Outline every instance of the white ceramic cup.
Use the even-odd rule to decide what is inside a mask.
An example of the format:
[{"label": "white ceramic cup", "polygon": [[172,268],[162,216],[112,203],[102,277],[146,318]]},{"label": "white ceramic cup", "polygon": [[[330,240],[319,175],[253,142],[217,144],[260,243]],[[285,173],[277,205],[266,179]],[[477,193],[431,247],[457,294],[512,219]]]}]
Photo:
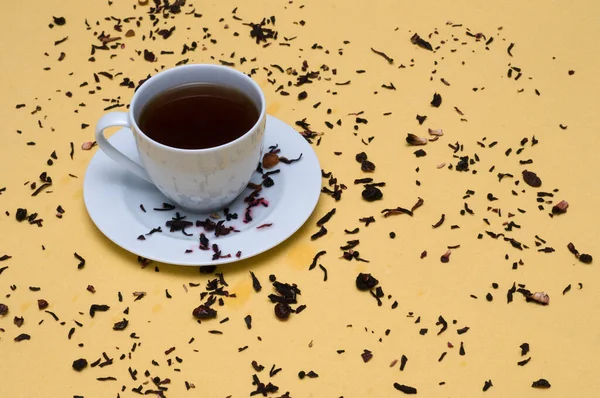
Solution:
[{"label": "white ceramic cup", "polygon": [[[248,76],[229,67],[207,64],[191,64],[177,67],[160,72],[143,83],[134,94],[128,112],[112,112],[101,117],[96,126],[95,135],[100,148],[111,158],[137,176],[150,182],[168,198],[186,210],[201,213],[207,213],[222,209],[231,203],[244,190],[259,162],[262,154],[262,145],[266,121],[266,105],[264,96],[259,86]],[[259,118],[251,129],[235,140],[217,147],[191,150],[169,147],[153,140],[141,131],[138,125],[138,119],[144,106],[158,94],[168,89],[191,83],[210,83],[235,88],[251,99],[259,111]],[[104,129],[114,126],[128,127],[134,136],[141,164],[130,159],[111,144],[104,135]],[[203,134],[212,134],[209,130]]]}]

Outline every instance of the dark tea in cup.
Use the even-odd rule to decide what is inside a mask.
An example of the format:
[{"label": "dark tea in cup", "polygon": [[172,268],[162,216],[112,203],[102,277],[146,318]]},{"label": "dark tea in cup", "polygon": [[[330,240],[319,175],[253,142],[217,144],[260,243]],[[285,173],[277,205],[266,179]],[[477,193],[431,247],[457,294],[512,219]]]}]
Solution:
[{"label": "dark tea in cup", "polygon": [[141,110],[137,123],[142,132],[158,143],[175,148],[192,150],[217,147],[235,140],[243,135],[252,128],[259,118],[259,111],[254,103],[246,94],[232,87],[222,85],[205,83],[193,83],[170,88],[152,98]]}]

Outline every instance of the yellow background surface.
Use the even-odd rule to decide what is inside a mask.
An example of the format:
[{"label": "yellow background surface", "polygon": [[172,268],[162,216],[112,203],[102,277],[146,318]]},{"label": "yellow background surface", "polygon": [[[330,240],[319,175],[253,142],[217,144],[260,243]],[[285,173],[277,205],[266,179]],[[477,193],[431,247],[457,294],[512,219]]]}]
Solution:
[{"label": "yellow background surface", "polygon": [[[598,266],[580,263],[565,247],[572,241],[581,253],[597,254],[599,215],[597,208],[600,139],[597,113],[600,90],[598,3],[594,1],[331,1],[194,2],[183,7],[183,13],[195,9],[202,17],[181,14],[152,27],[147,6],[134,8],[133,1],[48,1],[5,3],[0,27],[2,140],[0,147],[0,194],[0,222],[0,255],[11,255],[0,278],[0,302],[9,306],[8,314],[0,317],[0,395],[8,397],[130,397],[134,387],[155,388],[151,378],[170,379],[165,396],[244,397],[252,392],[253,359],[266,367],[258,376],[292,397],[401,397],[393,382],[415,387],[424,397],[522,396],[597,397],[600,347]],[[254,77],[266,94],[269,113],[291,124],[306,117],[313,130],[324,133],[317,151],[322,167],[348,186],[339,203],[323,194],[314,214],[297,234],[266,254],[219,268],[237,298],[226,299],[217,319],[198,323],[190,316],[209,277],[196,268],[153,263],[142,270],[135,257],[105,239],[87,216],[82,197],[83,173],[96,150],[80,151],[81,143],[93,140],[93,127],[111,98],[127,104],[134,90],[119,86],[123,76],[136,82],[185,58],[195,63],[233,61],[244,72],[259,68]],[[273,316],[268,275],[299,286],[306,310],[283,323]],[[539,212],[535,189],[515,184],[524,168],[534,171],[543,179],[542,191],[560,190],[552,200],[568,200],[568,213],[550,219],[551,203]],[[386,184],[381,202],[365,203],[353,179],[367,176],[353,157],[364,150],[378,167],[371,177]],[[265,49],[250,38],[248,23],[275,15],[278,39]],[[461,155],[478,153],[477,175],[436,168],[439,163],[457,164],[448,143],[465,145]],[[405,141],[407,131],[427,137],[427,128],[442,128],[445,136],[423,148],[428,155],[417,159]],[[329,66],[312,85],[286,87],[295,78],[278,72],[271,64],[300,71],[305,60],[310,71]],[[383,307],[353,285],[358,272],[372,272],[384,289]],[[548,307],[529,303],[518,292],[508,305],[505,294],[514,282],[550,295]],[[486,230],[504,233],[502,223],[513,220],[522,227],[506,233],[530,247],[520,252],[501,239],[475,238]],[[91,44],[101,44],[95,36],[101,32],[122,37],[119,49],[96,52],[95,62],[89,62]],[[36,181],[43,170],[53,178],[52,192],[32,197],[26,181]],[[370,264],[340,260],[342,244],[360,238],[359,252]],[[311,242],[317,220],[334,206],[337,210],[325,237]],[[382,208],[411,207],[419,196],[426,202],[412,217],[404,215],[382,218]],[[105,352],[115,363],[74,372],[70,364],[79,357],[94,362]],[[14,221],[18,206],[40,214],[44,227]],[[412,45],[409,38],[416,32],[435,46],[445,42],[435,54]],[[322,249],[328,252],[318,261],[329,269],[326,283],[319,268],[307,271],[314,254]],[[148,40],[151,29],[177,27],[170,39]],[[117,32],[110,18],[143,17],[138,28],[133,20]],[[544,238],[556,253],[538,253],[534,235]],[[46,299],[61,322],[37,308],[37,299]],[[90,318],[88,311],[91,304],[110,304],[110,310]],[[119,77],[94,83],[93,72],[124,73]],[[466,35],[466,29],[495,39],[489,46]],[[352,111],[369,120],[354,135]],[[253,292],[249,271],[254,271],[264,287],[260,293]],[[446,265],[439,260],[448,245],[459,245]],[[154,50],[159,60],[149,64],[136,51]],[[546,392],[530,388],[541,377],[553,384]],[[510,65],[521,68],[523,76],[517,81],[506,76]],[[111,330],[124,316],[131,322],[123,333]],[[48,28],[53,16],[65,16],[67,25]],[[182,56],[181,47],[197,40],[199,49]],[[437,336],[439,315],[450,323],[447,331]],[[434,91],[444,98],[439,109],[429,106]],[[370,51],[371,46],[395,59],[392,65]],[[299,380],[300,371],[315,370],[319,378]],[[404,355],[409,359],[404,370],[389,364]],[[373,215],[377,221],[365,228],[357,219]],[[74,251],[86,258],[86,266],[78,271]],[[447,221],[438,230],[431,227],[444,212]],[[282,83],[291,94],[285,98],[274,91]],[[476,214],[460,216],[465,200]],[[499,141],[493,149],[477,145],[486,136],[486,142]],[[515,154],[525,136],[531,140],[520,155]],[[31,334],[31,341],[14,342],[19,333]],[[67,211],[61,220],[54,216],[59,203]],[[519,345],[530,343],[529,355],[521,357]],[[360,355],[367,348],[374,357],[365,364]],[[252,314],[253,328],[248,331],[242,318]],[[360,233],[349,237],[342,231],[359,226]],[[53,150],[59,156],[52,166],[45,164]],[[273,364],[284,369],[271,378],[268,373]],[[429,116],[421,127],[415,119],[416,113]],[[12,321],[16,315],[26,319],[19,329]],[[498,183],[497,172],[515,174]],[[133,292],[146,292],[144,299],[134,302]],[[75,144],[74,160],[69,159],[69,141]],[[299,102],[296,95],[305,89],[309,98]],[[461,199],[468,188],[477,193],[467,200]],[[458,336],[456,329],[469,325],[468,333]],[[484,393],[482,387],[490,378],[494,386]],[[490,203],[485,196],[491,192],[500,199]],[[137,382],[131,379],[128,368],[137,370]],[[331,130],[323,122],[343,122]],[[512,270],[512,264],[522,258],[524,265]],[[500,208],[503,216],[488,210],[488,206]],[[173,50],[176,55],[160,55],[160,50]],[[381,88],[392,81],[397,91]],[[239,57],[257,60],[239,65]],[[366,147],[360,139],[376,138]],[[131,27],[136,37],[123,37]],[[117,381],[96,381],[112,375]],[[467,354],[458,355],[461,341]],[[531,356],[527,366],[516,363]],[[187,392],[184,381],[196,386]],[[531,147],[534,134],[540,144]],[[532,158],[531,166],[518,164]],[[506,49],[513,42],[512,58]],[[53,44],[68,35],[66,43]]]}]

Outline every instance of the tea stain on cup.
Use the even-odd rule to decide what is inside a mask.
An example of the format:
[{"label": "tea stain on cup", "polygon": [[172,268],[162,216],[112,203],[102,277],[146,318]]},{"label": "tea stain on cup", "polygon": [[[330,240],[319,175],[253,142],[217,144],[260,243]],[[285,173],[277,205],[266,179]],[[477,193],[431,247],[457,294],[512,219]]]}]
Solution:
[{"label": "tea stain on cup", "polygon": [[157,313],[161,311],[162,309],[162,304],[157,304],[153,306],[151,311],[153,312],[151,313]]},{"label": "tea stain on cup", "polygon": [[31,305],[33,303],[29,302],[26,302],[22,304],[20,308],[21,310],[21,312],[25,312]]},{"label": "tea stain on cup", "polygon": [[280,110],[282,104],[275,102],[272,103],[271,102],[267,108],[267,114],[274,115],[276,115],[279,110]]}]

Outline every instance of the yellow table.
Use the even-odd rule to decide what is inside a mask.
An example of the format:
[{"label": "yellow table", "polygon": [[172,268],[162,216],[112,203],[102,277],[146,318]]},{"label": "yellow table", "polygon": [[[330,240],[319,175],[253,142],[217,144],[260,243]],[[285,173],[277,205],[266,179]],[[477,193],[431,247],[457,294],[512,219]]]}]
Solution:
[{"label": "yellow table", "polygon": [[[271,396],[316,397],[402,397],[394,383],[415,387],[421,397],[513,396],[598,397],[599,295],[597,265],[580,263],[566,248],[571,241],[581,253],[597,254],[597,153],[600,143],[597,105],[599,78],[597,2],[502,1],[342,2],[337,1],[221,2],[185,4],[178,15],[158,16],[155,28],[147,15],[151,6],[129,1],[75,2],[51,1],[5,3],[1,28],[2,72],[0,79],[3,130],[0,160],[0,208],[9,214],[0,218],[0,255],[13,256],[0,263],[0,302],[10,309],[0,320],[0,394],[7,397],[126,397],[167,386],[164,396],[243,397],[253,392],[252,374],[279,387]],[[93,125],[113,99],[127,105],[134,91],[120,84],[125,76],[136,82],[184,59],[197,63],[228,61],[245,73],[257,68],[254,77],[266,93],[269,113],[291,124],[304,118],[323,136],[316,150],[323,169],[348,186],[339,202],[323,194],[314,214],[297,234],[266,254],[219,268],[236,298],[227,298],[216,319],[198,324],[191,315],[211,275],[201,275],[197,268],[153,263],[142,269],[135,258],[106,239],[89,220],[82,199],[83,175],[95,150],[81,151],[82,143],[93,140]],[[268,276],[299,285],[306,310],[281,323],[273,314]],[[377,166],[373,179],[386,182],[382,201],[365,202],[353,179],[367,177],[353,157],[364,150]],[[372,273],[384,288],[383,306],[354,286],[358,272]],[[256,44],[246,23],[257,23],[274,15],[277,38]],[[518,291],[509,305],[506,293],[516,281],[533,292],[546,292],[551,298],[547,307],[529,302]],[[320,71],[321,79],[303,87],[287,86],[296,79],[270,65],[301,71],[305,60],[309,71]],[[449,144],[463,147],[458,156],[477,154],[481,160],[469,168],[478,174],[447,169],[458,162]],[[406,145],[407,132],[428,138],[427,128],[443,129],[443,136],[421,148]],[[359,238],[358,251],[369,263],[342,260],[340,246]],[[30,185],[44,170],[54,179],[52,187],[32,198]],[[325,237],[311,241],[317,219],[336,207]],[[381,216],[382,208],[410,207],[421,197],[425,202],[413,215]],[[524,169],[536,172],[544,182],[540,189],[515,184]],[[14,220],[17,207],[38,213],[44,227]],[[101,33],[122,39],[107,44],[117,48],[89,54]],[[113,363],[74,371],[74,359],[107,362],[103,352]],[[559,189],[545,209],[537,210],[536,191],[550,192]],[[502,238],[492,239],[485,230],[506,234],[530,248],[520,251]],[[326,283],[321,269],[307,270],[316,252],[327,251],[318,261],[329,270]],[[560,199],[570,203],[567,213],[552,218],[547,214]],[[431,52],[410,42],[416,32],[438,50]],[[110,309],[91,318],[88,314],[91,304],[108,304]],[[45,299],[60,321],[38,308],[37,299]],[[544,392],[530,386],[542,377],[552,385]],[[254,292],[249,272],[254,271],[264,287]],[[113,331],[113,324],[125,318],[130,322],[125,331]],[[154,31],[177,27],[166,41]],[[86,259],[85,267],[78,271],[74,251]],[[429,105],[435,92],[443,97],[439,108]],[[357,111],[369,122],[354,129]],[[157,62],[144,61],[143,50],[153,51]],[[455,244],[448,264],[439,257]],[[448,329],[440,335],[439,315],[448,322]],[[299,379],[298,373],[312,371],[320,377]],[[357,219],[370,216],[377,221],[367,227]],[[367,348],[374,355],[366,364],[360,356]],[[282,97],[276,90],[281,83],[291,95]],[[432,228],[443,213],[447,217],[442,227]],[[243,318],[252,314],[252,329],[247,330]],[[260,373],[252,369],[252,360],[266,367]],[[27,341],[13,341],[22,332],[32,337]],[[360,228],[358,235],[345,235],[344,229]],[[417,158],[412,152],[423,148],[428,156]],[[66,210],[61,219],[55,216],[58,204]],[[522,227],[503,231],[510,220]],[[52,17],[64,17],[67,23],[59,27]],[[181,56],[184,44],[198,48]],[[521,356],[522,343],[529,343],[530,352]],[[391,64],[372,48],[394,58]],[[465,202],[474,213],[461,215]],[[305,89],[309,97],[301,101],[296,96]],[[552,254],[538,251],[547,246],[556,249]],[[24,317],[22,327],[15,325],[14,317]],[[536,247],[536,235],[548,242]],[[499,182],[498,173],[514,174]],[[97,72],[122,75],[108,79]],[[75,148],[73,161],[69,156],[71,141]],[[421,126],[416,114],[428,116]],[[271,367],[283,369],[270,378]],[[488,379],[494,386],[481,392]],[[409,361],[399,370],[402,355]],[[135,292],[147,293],[137,302]],[[463,200],[468,189],[476,193]],[[488,201],[488,192],[500,200]]]}]

